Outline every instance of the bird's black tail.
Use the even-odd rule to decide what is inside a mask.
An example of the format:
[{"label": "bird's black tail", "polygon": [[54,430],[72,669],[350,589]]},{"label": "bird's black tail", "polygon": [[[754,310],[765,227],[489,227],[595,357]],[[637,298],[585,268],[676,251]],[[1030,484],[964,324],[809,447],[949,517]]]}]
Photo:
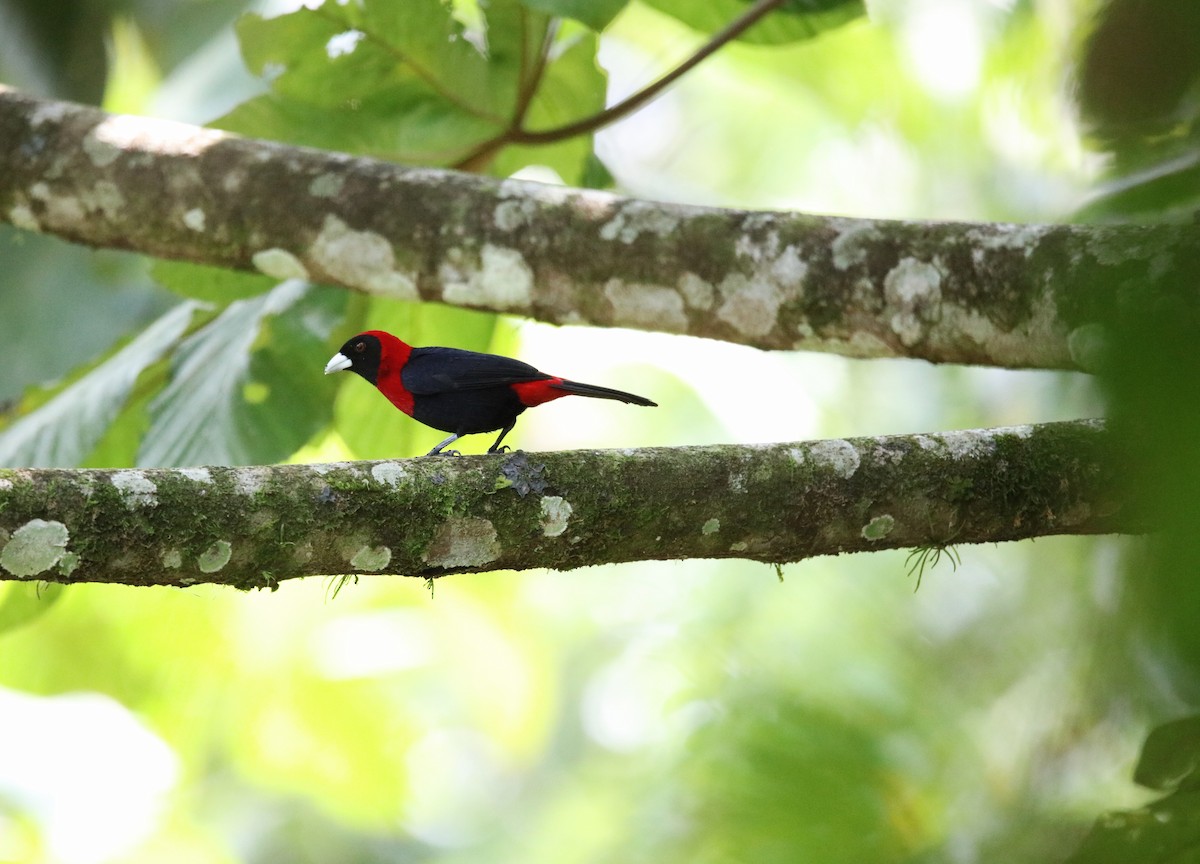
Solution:
[{"label": "bird's black tail", "polygon": [[657,403],[645,398],[626,392],[600,386],[585,384],[564,379],[551,385],[555,389],[561,390],[576,395],[614,400],[636,405],[651,407],[657,407]]}]

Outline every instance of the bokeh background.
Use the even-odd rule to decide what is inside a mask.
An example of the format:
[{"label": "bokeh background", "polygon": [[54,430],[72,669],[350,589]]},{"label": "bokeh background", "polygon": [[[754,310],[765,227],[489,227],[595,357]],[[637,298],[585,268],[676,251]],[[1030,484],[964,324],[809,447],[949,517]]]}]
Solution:
[{"label": "bokeh background", "polygon": [[[1140,744],[1153,726],[1188,713],[1192,673],[1135,577],[1155,567],[1141,540],[1056,538],[990,547],[961,547],[921,575],[903,551],[815,560],[776,569],[748,562],[660,562],[570,571],[459,575],[433,583],[389,577],[283,583],[275,592],[7,585],[0,595],[0,862],[445,862],[948,862],[1065,860],[1101,812],[1137,808],[1156,796],[1131,782]],[[596,135],[594,173],[630,195],[705,204],[895,218],[1034,221],[1168,217],[1195,202],[1194,69],[1195,4],[1187,0],[1105,4],[1095,0],[874,0],[869,13],[805,42],[729,45],[645,109]],[[524,416],[511,443],[525,449],[756,442],[968,428],[1097,416],[1109,409],[1103,388],[1084,375],[777,353],[660,334],[551,326],[463,311],[339,298],[338,313],[424,344],[453,344],[515,354],[547,371],[643,393],[663,405],[653,412],[567,399]],[[0,80],[31,92],[204,124],[267,92],[268,83],[241,54],[233,23],[243,11],[284,15],[298,4],[211,0],[0,0]],[[0,225],[0,398],[7,423],[179,301],[143,258],[93,251]],[[288,451],[296,461],[416,455],[442,437],[393,412],[362,382],[344,375],[327,418]],[[603,30],[598,54],[611,104],[661,75],[707,38],[654,6],[633,1]],[[81,461],[99,465],[133,461],[130,442],[146,431],[151,394],[134,394],[134,417]],[[326,353],[315,347],[287,369],[299,388],[319,388]],[[521,176],[563,180],[523,150]],[[1179,53],[1128,41],[1180,35]],[[1169,595],[1187,629],[1193,593]],[[1163,75],[1131,76],[1153,57]],[[464,0],[453,5],[466,20],[479,11]]]}]

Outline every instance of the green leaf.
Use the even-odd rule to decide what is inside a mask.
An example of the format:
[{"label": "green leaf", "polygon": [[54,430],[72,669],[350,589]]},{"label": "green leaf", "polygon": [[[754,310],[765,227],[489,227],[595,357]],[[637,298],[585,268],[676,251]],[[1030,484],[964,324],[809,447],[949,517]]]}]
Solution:
[{"label": "green leaf", "polygon": [[1076,214],[1075,219],[1082,221],[1107,221],[1137,219],[1152,221],[1164,221],[1173,218],[1190,219],[1200,203],[1200,146],[1173,159],[1168,153],[1161,154],[1161,163],[1114,178],[1099,185],[1095,194]]},{"label": "green leaf", "polygon": [[[783,44],[808,40],[866,15],[864,0],[791,0],[770,13],[739,37],[740,41],[764,44]],[[646,0],[648,5],[676,18],[694,29],[704,33],[716,33],[749,9],[749,0],[709,0],[699,3],[688,0]]]},{"label": "green leaf", "polygon": [[254,464],[280,461],[298,449],[328,422],[332,408],[334,385],[320,374],[329,337],[343,318],[347,292],[290,279],[263,296],[235,302],[181,345],[174,358],[172,380],[150,405],[150,426],[137,458],[140,465]]},{"label": "green leaf", "polygon": [[597,32],[602,31],[627,4],[629,0],[521,0],[526,7],[559,17],[575,19]]},{"label": "green leaf", "polygon": [[492,0],[477,28],[469,28],[453,16],[451,6],[435,0],[365,0],[360,4],[329,4],[272,18],[244,15],[237,28],[247,66],[270,81],[271,92],[240,105],[213,125],[247,134],[421,164],[453,164],[487,140],[504,132],[516,107],[518,90],[535,68],[548,25],[546,16],[530,12],[514,0]]},{"label": "green leaf", "polygon": [[[603,110],[607,83],[605,74],[596,63],[598,37],[592,33],[584,31],[555,45],[540,84],[527,112],[524,127],[531,131],[542,131],[559,127]],[[545,145],[518,145],[504,148],[490,167],[490,173],[505,178],[528,165],[541,165],[551,168],[569,185],[582,185],[593,150],[593,135],[576,136]]]},{"label": "green leaf", "polygon": [[62,597],[64,585],[57,583],[27,582],[12,582],[4,589],[0,590],[0,635],[25,625],[45,614]]},{"label": "green leaf", "polygon": [[263,275],[239,272],[213,266],[208,266],[179,261],[158,260],[152,265],[151,274],[157,282],[180,296],[223,305],[232,301],[258,295],[270,290],[279,281]]},{"label": "green leaf", "polygon": [[185,333],[198,307],[193,303],[182,303],[163,315],[129,343],[32,412],[16,421],[0,435],[0,465],[34,467],[73,467],[82,462],[98,443],[125,403],[141,373],[161,358]]}]

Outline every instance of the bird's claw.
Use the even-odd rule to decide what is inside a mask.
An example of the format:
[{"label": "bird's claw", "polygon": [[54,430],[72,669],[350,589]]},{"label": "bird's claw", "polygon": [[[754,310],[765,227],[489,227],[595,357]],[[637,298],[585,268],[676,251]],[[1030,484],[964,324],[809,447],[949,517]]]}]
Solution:
[{"label": "bird's claw", "polygon": [[489,454],[494,453],[500,454],[509,452],[511,448],[507,445],[503,445],[497,448],[491,448],[488,452]]}]

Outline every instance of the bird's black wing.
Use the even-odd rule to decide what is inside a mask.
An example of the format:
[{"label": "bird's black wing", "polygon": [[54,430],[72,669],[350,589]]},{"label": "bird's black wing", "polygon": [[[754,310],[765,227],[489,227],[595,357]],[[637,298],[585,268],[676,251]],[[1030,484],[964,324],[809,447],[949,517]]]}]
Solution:
[{"label": "bird's black wing", "polygon": [[413,349],[402,370],[402,380],[405,388],[414,395],[431,395],[450,392],[478,390],[552,378],[526,363],[512,358],[452,348],[432,347]]}]

